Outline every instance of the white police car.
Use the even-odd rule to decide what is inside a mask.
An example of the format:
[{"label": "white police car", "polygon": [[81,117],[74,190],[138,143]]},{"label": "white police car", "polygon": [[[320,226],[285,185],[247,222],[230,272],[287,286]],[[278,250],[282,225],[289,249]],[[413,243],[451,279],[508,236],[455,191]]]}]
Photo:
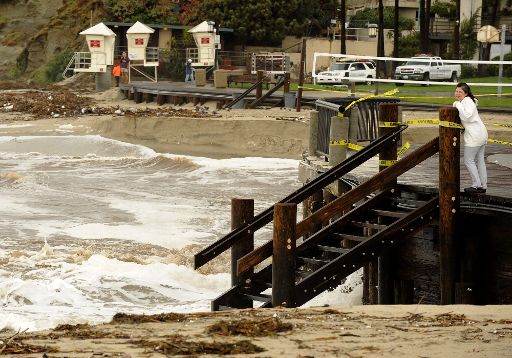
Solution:
[{"label": "white police car", "polygon": [[317,74],[315,78],[315,83],[320,84],[339,84],[347,81],[352,82],[364,82],[371,84],[371,79],[376,78],[376,72],[375,63],[368,61],[355,61],[353,62],[341,62],[332,64],[328,71],[323,71]]}]

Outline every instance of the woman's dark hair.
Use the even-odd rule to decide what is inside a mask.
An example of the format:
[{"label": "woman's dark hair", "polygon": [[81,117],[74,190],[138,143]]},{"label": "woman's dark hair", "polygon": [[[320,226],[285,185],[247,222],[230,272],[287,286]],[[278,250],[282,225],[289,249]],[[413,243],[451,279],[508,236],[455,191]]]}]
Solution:
[{"label": "woman's dark hair", "polygon": [[477,103],[478,101],[474,96],[471,91],[470,87],[466,83],[460,82],[462,83],[458,83],[456,87],[459,88],[461,88],[467,96],[471,98],[473,101],[473,102]]}]

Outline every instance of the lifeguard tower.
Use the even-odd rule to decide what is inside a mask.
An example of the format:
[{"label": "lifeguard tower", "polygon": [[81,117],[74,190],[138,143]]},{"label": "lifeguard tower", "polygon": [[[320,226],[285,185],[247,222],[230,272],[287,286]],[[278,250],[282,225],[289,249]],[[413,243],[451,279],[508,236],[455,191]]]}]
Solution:
[{"label": "lifeguard tower", "polygon": [[114,47],[116,34],[101,22],[91,27],[79,33],[85,36],[89,52],[75,52],[66,69],[63,74],[64,78],[68,70],[72,69],[75,73],[84,72],[97,73],[96,80],[96,87],[99,91],[110,87],[110,72],[107,67],[113,65],[114,55]]},{"label": "lifeguard tower", "polygon": [[[147,47],[149,41],[150,35],[154,33],[155,30],[144,24],[138,21],[127,30],[128,50],[128,56],[130,60],[129,73],[129,79],[131,79],[131,71],[133,70],[152,81],[157,82],[157,68],[159,64],[158,47]],[[154,78],[144,72],[140,67],[153,67],[154,71]]]},{"label": "lifeguard tower", "polygon": [[192,34],[197,47],[187,49],[187,58],[192,60],[192,66],[195,68],[205,68],[215,66],[215,50],[220,47],[220,35],[217,35],[216,29],[214,27],[215,23],[212,21],[204,21],[193,28],[187,31]]},{"label": "lifeguard tower", "polygon": [[80,35],[85,35],[89,52],[75,52],[74,72],[107,72],[107,66],[111,66],[113,63],[115,38],[116,36],[112,30],[102,23],[95,24],[97,25],[80,32]]}]

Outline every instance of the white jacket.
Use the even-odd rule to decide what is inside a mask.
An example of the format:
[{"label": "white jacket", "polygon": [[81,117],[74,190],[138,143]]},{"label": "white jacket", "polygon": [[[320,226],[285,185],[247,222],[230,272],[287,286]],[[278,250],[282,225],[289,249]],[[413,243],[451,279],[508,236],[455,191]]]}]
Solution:
[{"label": "white jacket", "polygon": [[476,147],[484,145],[487,143],[488,135],[486,128],[479,115],[476,105],[471,98],[466,96],[462,101],[455,101],[452,105],[458,109],[461,122],[464,127],[464,138],[465,146],[472,147]]}]

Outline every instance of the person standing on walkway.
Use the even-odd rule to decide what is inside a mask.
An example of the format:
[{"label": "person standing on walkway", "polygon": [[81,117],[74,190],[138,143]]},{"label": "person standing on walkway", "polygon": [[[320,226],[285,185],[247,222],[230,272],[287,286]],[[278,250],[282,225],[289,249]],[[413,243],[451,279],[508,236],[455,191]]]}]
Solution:
[{"label": "person standing on walkway", "polygon": [[188,59],[186,65],[185,72],[186,74],[185,78],[185,82],[191,82],[195,79],[193,79],[193,75],[192,60],[190,59]]},{"label": "person standing on walkway", "polygon": [[130,60],[128,57],[126,52],[122,52],[122,54],[120,60],[121,71],[122,81],[124,83],[128,83],[128,73]]},{"label": "person standing on walkway", "polygon": [[487,130],[478,113],[477,106],[477,101],[471,91],[470,87],[465,83],[458,83],[454,93],[456,100],[452,105],[457,108],[461,122],[464,128],[464,162],[470,174],[472,182],[471,187],[463,189],[466,193],[485,193],[487,188],[487,173],[484,154],[488,136]]},{"label": "person standing on walkway", "polygon": [[115,63],[115,65],[112,70],[112,73],[115,79],[116,83],[116,87],[119,87],[120,77],[121,73],[121,69],[119,63]]}]

